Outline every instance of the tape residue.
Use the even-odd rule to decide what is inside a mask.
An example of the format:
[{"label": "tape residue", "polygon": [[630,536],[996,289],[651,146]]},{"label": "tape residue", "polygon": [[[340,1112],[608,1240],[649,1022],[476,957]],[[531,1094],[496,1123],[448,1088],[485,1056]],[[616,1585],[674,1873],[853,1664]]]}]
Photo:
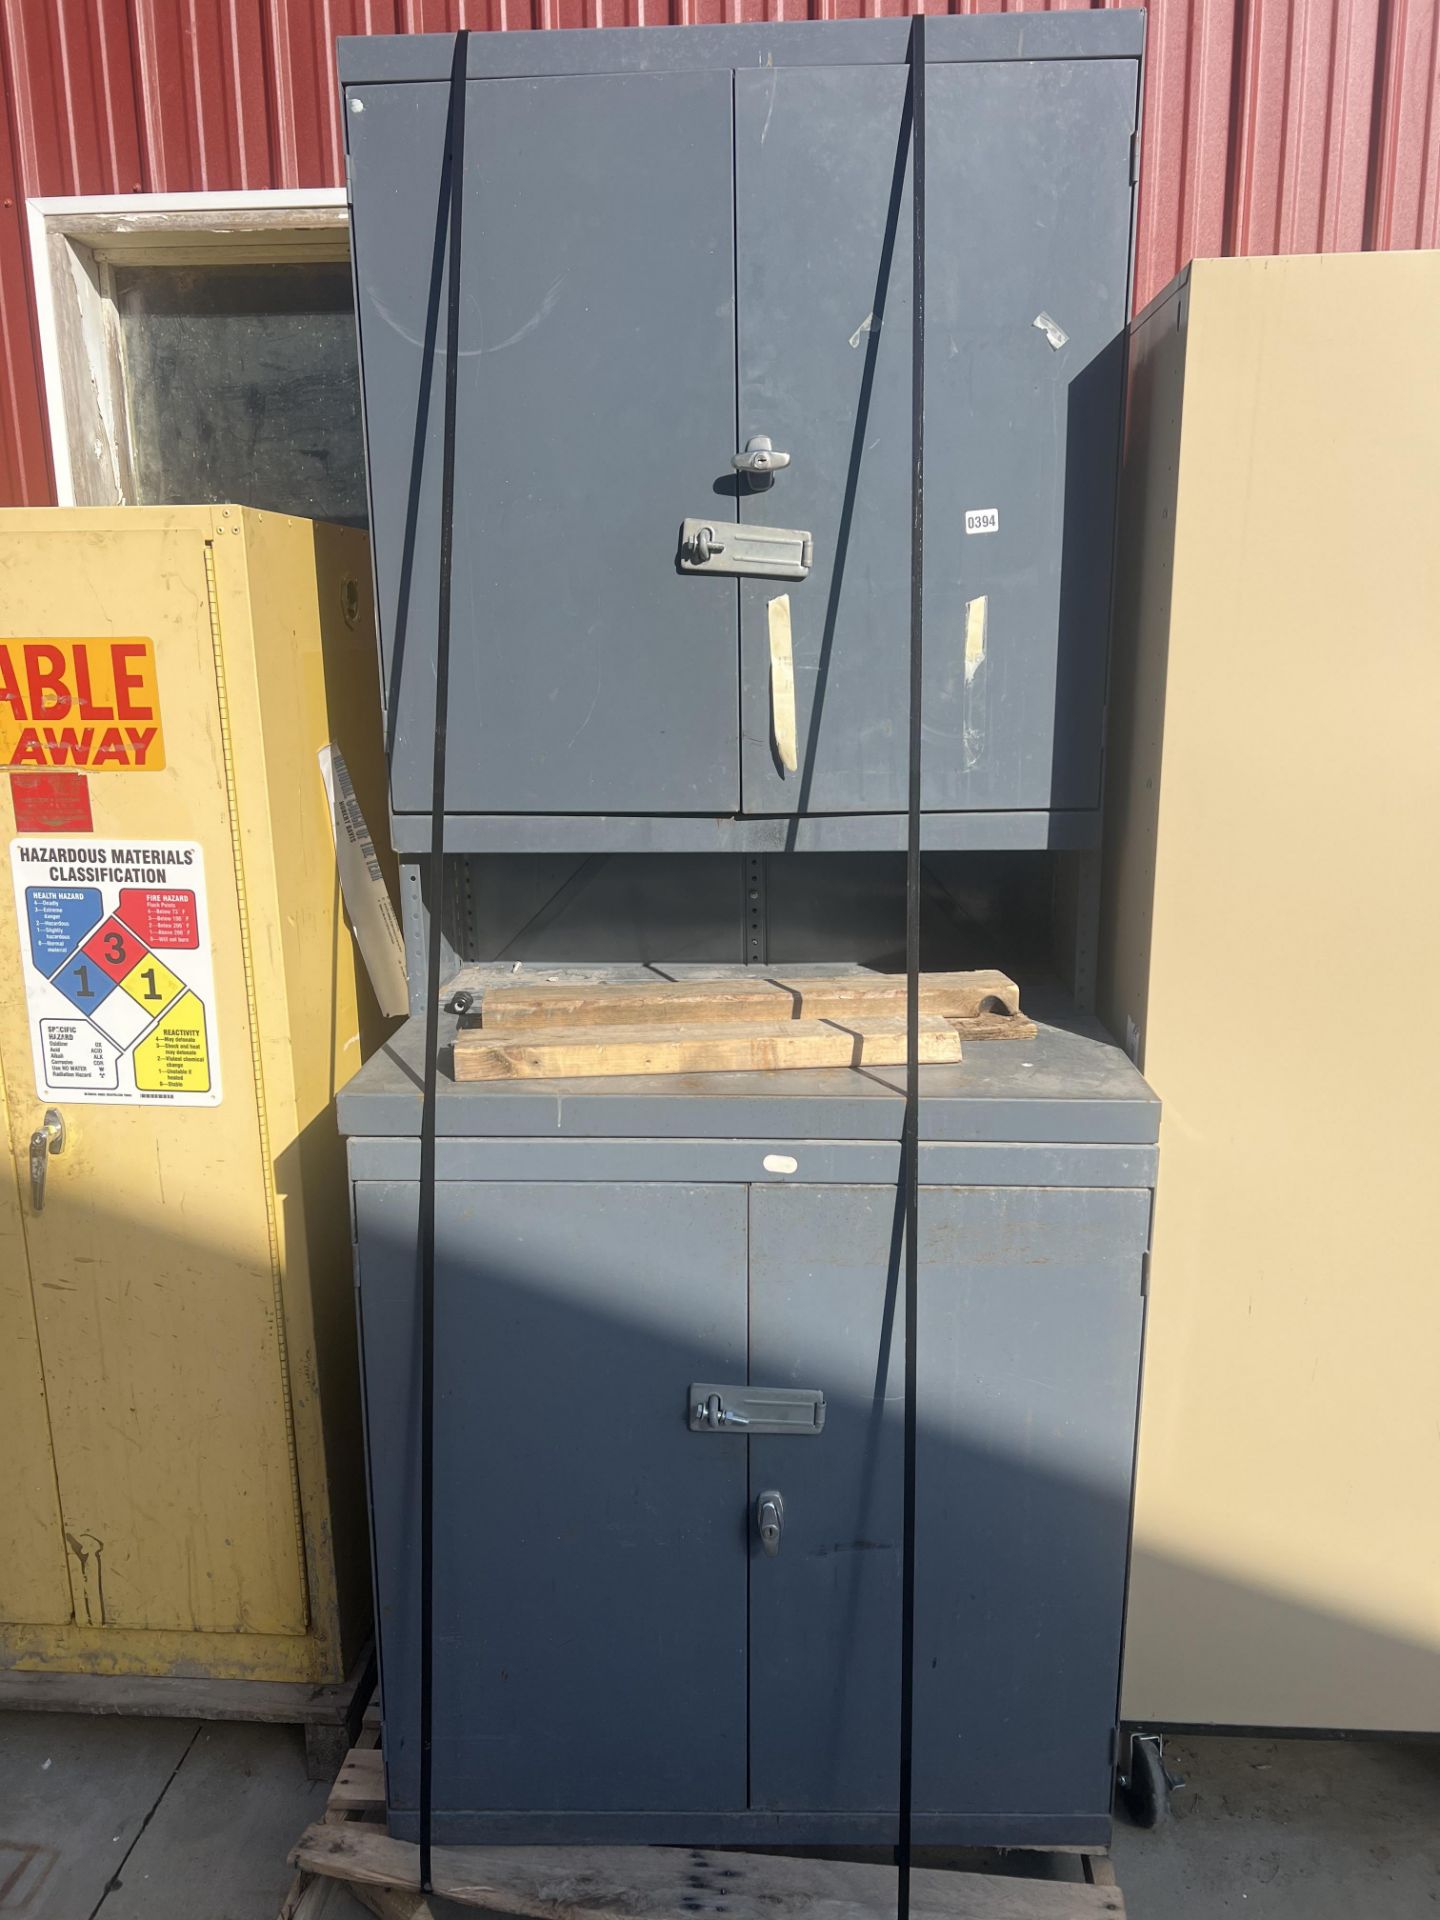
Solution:
[{"label": "tape residue", "polygon": [[1053,349],[1059,351],[1068,341],[1068,334],[1053,317],[1043,310],[1035,318],[1032,325],[1043,333]]},{"label": "tape residue", "polygon": [[987,648],[988,596],[981,596],[966,603],[966,616],[964,662],[965,681],[968,686],[984,662]]}]

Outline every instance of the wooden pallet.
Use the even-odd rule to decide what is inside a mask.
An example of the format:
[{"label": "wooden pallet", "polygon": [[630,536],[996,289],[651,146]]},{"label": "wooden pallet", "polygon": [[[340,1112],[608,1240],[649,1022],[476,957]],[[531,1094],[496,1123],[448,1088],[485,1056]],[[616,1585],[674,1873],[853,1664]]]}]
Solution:
[{"label": "wooden pallet", "polygon": [[[436,1847],[432,1859],[435,1894],[455,1905],[536,1920],[673,1920],[711,1911],[738,1920],[891,1920],[895,1910],[894,1869],[848,1861],[692,1847]],[[432,1905],[419,1891],[417,1846],[390,1838],[385,1828],[383,1763],[378,1743],[352,1749],[334,1785],[323,1821],[307,1828],[289,1857],[298,1877],[278,1920],[323,1920],[332,1887],[340,1883],[382,1920],[432,1920]],[[1108,1855],[1091,1851],[1080,1855],[1084,1882],[1046,1880],[921,1867],[912,1874],[912,1904],[917,1920],[1123,1920],[1125,1908]]]},{"label": "wooden pallet", "polygon": [[11,1669],[0,1672],[0,1712],[15,1711],[297,1724],[304,1729],[307,1775],[312,1782],[332,1779],[361,1730],[363,1707],[374,1691],[376,1667],[373,1643],[368,1642],[341,1684],[244,1680],[176,1675],[79,1674]]}]

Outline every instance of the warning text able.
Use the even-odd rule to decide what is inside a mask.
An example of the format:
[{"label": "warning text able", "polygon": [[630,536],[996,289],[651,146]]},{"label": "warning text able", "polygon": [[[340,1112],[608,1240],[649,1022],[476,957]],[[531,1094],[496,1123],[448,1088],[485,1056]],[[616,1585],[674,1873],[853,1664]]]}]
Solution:
[{"label": "warning text able", "polygon": [[166,765],[153,648],[149,638],[0,639],[0,766],[27,768],[76,768],[96,771],[157,770]]}]

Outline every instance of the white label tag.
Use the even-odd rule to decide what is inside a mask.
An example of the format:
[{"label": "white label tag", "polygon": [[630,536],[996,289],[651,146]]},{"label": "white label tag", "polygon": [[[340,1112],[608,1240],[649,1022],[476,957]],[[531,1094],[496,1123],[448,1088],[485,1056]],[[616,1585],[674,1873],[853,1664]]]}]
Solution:
[{"label": "white label tag", "polygon": [[998,530],[998,508],[990,508],[967,510],[965,514],[965,533],[968,535],[994,532]]},{"label": "white label tag", "polygon": [[408,1006],[404,940],[347,765],[338,749],[329,743],[319,751],[320,770],[329,805],[330,823],[335,842],[342,898],[379,1007],[387,1017],[404,1016]]}]

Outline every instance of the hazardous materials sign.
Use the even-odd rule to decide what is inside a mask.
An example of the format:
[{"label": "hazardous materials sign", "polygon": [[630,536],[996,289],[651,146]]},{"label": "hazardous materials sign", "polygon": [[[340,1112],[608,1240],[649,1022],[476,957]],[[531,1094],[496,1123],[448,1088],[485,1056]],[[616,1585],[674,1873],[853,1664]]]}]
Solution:
[{"label": "hazardous materials sign", "polygon": [[35,836],[14,839],[11,854],[37,1093],[52,1101],[157,1105],[216,1105],[221,1097],[213,971],[201,847],[192,842],[141,844],[90,836]]},{"label": "hazardous materials sign", "polygon": [[31,769],[69,768],[93,771],[146,771],[164,768],[165,756],[153,646],[149,638],[0,639],[0,766]]}]

